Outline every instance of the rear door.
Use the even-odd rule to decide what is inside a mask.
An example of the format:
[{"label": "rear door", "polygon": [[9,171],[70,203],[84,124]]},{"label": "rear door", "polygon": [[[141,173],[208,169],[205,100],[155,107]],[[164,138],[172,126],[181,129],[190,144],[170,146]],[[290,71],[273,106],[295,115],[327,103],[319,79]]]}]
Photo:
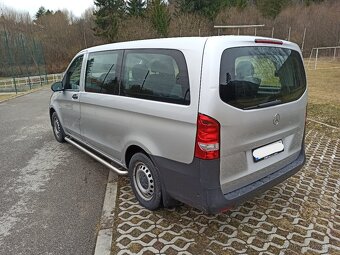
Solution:
[{"label": "rear door", "polygon": [[208,115],[219,121],[221,128],[220,153],[221,157],[220,166],[220,179],[222,191],[226,193],[251,183],[281,168],[296,159],[301,151],[304,129],[306,105],[306,78],[300,53],[298,47],[289,43],[281,45],[266,43],[255,44],[255,39],[246,37],[246,41],[219,41],[215,39],[208,41],[203,64],[203,72],[202,76],[200,112]]}]

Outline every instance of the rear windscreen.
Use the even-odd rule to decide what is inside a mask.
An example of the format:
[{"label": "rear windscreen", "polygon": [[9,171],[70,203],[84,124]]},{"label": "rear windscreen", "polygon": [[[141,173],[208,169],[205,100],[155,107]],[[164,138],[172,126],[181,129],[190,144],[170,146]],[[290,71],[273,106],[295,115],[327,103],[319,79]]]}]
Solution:
[{"label": "rear windscreen", "polygon": [[240,47],[238,48],[231,48],[224,51],[222,55],[220,71],[220,97],[225,103],[244,110],[271,106],[296,100],[302,96],[306,88],[306,79],[303,65],[299,52],[285,48],[271,47]]}]

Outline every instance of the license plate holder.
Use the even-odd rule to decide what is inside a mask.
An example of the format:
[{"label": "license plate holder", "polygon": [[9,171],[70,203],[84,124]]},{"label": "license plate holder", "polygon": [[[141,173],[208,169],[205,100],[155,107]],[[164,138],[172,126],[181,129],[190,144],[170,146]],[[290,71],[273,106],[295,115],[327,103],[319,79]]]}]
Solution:
[{"label": "license plate holder", "polygon": [[252,150],[252,154],[254,162],[258,162],[273,156],[284,151],[284,145],[281,139],[278,141],[262,146]]}]

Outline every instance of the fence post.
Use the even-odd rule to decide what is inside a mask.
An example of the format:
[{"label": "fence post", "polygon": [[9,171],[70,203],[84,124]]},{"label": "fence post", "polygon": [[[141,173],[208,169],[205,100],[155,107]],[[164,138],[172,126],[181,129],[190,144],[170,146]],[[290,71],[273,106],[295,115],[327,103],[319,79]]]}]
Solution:
[{"label": "fence post", "polygon": [[303,53],[304,50],[305,40],[306,32],[306,28],[305,26],[304,31],[303,38],[301,50],[302,50]]},{"label": "fence post", "polygon": [[257,28],[255,26],[255,37],[257,34]]},{"label": "fence post", "polygon": [[15,85],[14,86],[16,94],[18,94],[16,83],[16,80],[14,76],[13,78],[13,83],[11,83]]},{"label": "fence post", "polygon": [[32,90],[32,86],[30,76],[30,74],[27,62],[26,61],[26,56],[27,56],[24,44],[23,36],[22,33],[20,37],[21,41],[22,50],[24,57],[24,61],[26,69],[28,82],[29,84],[30,90]]},{"label": "fence post", "polygon": [[272,28],[272,38],[274,38],[274,32],[275,28],[273,26]]},{"label": "fence post", "polygon": [[291,27],[289,27],[288,36],[288,41],[290,41],[291,35]]},{"label": "fence post", "polygon": [[317,62],[318,58],[319,48],[317,48],[316,51],[316,57],[314,70],[315,69],[316,71],[317,67]]},{"label": "fence post", "polygon": [[[37,59],[38,72],[39,74],[40,80],[40,84],[42,87],[42,80],[39,64],[39,59]],[[35,41],[33,37],[33,43],[34,51],[38,56],[37,51],[37,46]]]},{"label": "fence post", "polygon": [[336,57],[336,50],[337,48],[335,46],[334,50],[334,54],[333,58],[335,61]]},{"label": "fence post", "polygon": [[5,37],[5,41],[7,48],[8,55],[10,63],[12,75],[14,85],[16,94],[18,93],[17,87],[16,84],[15,74],[13,66],[14,64],[13,55],[12,57],[10,46],[9,48],[8,35],[5,29],[5,31],[4,31]]}]

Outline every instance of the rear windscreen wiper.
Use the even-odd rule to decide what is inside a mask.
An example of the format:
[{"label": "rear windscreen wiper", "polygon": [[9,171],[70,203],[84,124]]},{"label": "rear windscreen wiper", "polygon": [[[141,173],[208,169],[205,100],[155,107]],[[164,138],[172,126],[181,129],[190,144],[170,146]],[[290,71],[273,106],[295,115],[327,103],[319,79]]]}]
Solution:
[{"label": "rear windscreen wiper", "polygon": [[244,110],[246,110],[260,108],[268,107],[276,105],[281,104],[282,101],[278,99],[264,103],[259,104],[257,105],[244,108]]}]

